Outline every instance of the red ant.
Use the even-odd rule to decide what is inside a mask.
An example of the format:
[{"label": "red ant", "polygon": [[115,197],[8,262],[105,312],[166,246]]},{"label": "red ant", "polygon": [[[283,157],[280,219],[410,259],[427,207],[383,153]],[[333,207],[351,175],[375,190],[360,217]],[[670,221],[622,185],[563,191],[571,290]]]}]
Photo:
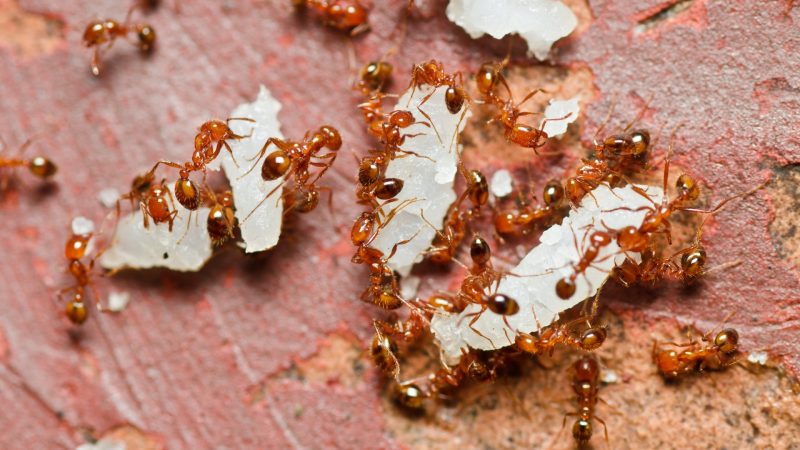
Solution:
[{"label": "red ant", "polygon": [[388,62],[381,60],[367,63],[361,70],[357,87],[360,91],[366,95],[370,95],[368,102],[375,98],[379,101],[381,97],[375,95],[388,85],[393,71],[393,66]]},{"label": "red ant", "polygon": [[502,211],[495,215],[494,223],[496,231],[500,234],[513,234],[518,233],[520,229],[524,229],[530,225],[552,219],[555,215],[565,196],[563,187],[559,181],[555,180],[550,180],[545,186],[543,190],[543,196],[544,206],[539,205],[533,206],[525,203],[522,208]]},{"label": "red ant", "polygon": [[701,343],[692,339],[686,344],[667,343],[682,350],[671,349],[665,350],[661,349],[658,342],[654,340],[652,354],[659,373],[667,379],[674,379],[682,375],[697,372],[701,372],[706,369],[719,370],[737,363],[736,357],[739,352],[739,334],[734,328],[726,328],[717,333],[712,342],[709,336],[713,335],[713,330],[703,336]]},{"label": "red ant", "polygon": [[562,429],[566,426],[567,417],[573,416],[577,418],[572,428],[572,433],[580,449],[587,445],[593,434],[592,420],[596,420],[603,425],[606,443],[608,443],[608,433],[606,424],[603,420],[595,416],[595,408],[599,398],[598,391],[600,370],[597,361],[592,357],[584,355],[573,364],[573,389],[577,397],[578,411],[565,414]]},{"label": "red ant", "polygon": [[[431,261],[440,264],[446,264],[452,261],[458,248],[466,233],[467,224],[475,217],[480,214],[480,208],[488,203],[488,183],[485,176],[478,170],[472,170],[468,171],[464,168],[463,163],[459,162],[459,170],[466,180],[466,189],[450,207],[445,217],[441,233],[437,231],[432,244],[432,248],[428,251]],[[473,205],[470,209],[463,210],[461,205],[468,198]]]},{"label": "red ant", "polygon": [[372,341],[370,348],[370,355],[375,365],[385,374],[393,378],[397,381],[399,377],[400,366],[396,356],[397,346],[393,340],[386,334],[383,333],[381,324],[375,320],[374,325],[376,333]]},{"label": "red ant", "polygon": [[[569,277],[565,277],[559,280],[556,285],[556,293],[562,299],[566,300],[572,297],[576,290],[576,285],[575,281],[578,275],[586,272],[587,269],[592,266],[599,254],[600,250],[612,242],[612,237],[611,233],[600,230],[595,230],[590,233],[588,231],[584,236],[584,240],[587,236],[589,239],[588,247],[584,250],[578,261],[573,264],[573,272]],[[573,239],[575,239],[577,248],[577,238],[573,232]]]},{"label": "red ant", "polygon": [[86,27],[83,36],[83,42],[86,47],[93,47],[93,53],[91,63],[92,72],[95,76],[99,76],[100,72],[100,54],[102,45],[107,44],[102,50],[107,50],[112,47],[117,38],[128,38],[128,34],[135,33],[138,41],[136,45],[142,53],[147,53],[151,51],[156,40],[156,34],[154,28],[147,24],[130,24],[130,17],[132,13],[139,5],[136,4],[130,8],[123,23],[110,19],[97,19],[89,23]]},{"label": "red ant", "polygon": [[[27,168],[30,173],[43,180],[47,180],[57,173],[57,166],[49,159],[43,156],[36,156],[30,159],[18,157],[6,158],[0,156],[0,169],[7,168],[12,169],[18,167],[22,167]],[[33,139],[27,139],[20,147],[18,151],[20,156],[33,142]],[[5,142],[0,139],[0,149],[5,149]],[[7,180],[4,177],[3,185]]]},{"label": "red ant", "polygon": [[326,25],[342,31],[347,31],[352,37],[368,30],[369,27],[367,23],[368,11],[358,0],[292,0],[293,5],[297,8],[307,8],[313,11],[320,16]]},{"label": "red ant", "polygon": [[574,335],[572,329],[575,324],[585,321],[588,325],[588,317],[581,317],[564,324],[554,324],[543,329],[540,327],[536,336],[528,333],[518,332],[515,339],[515,345],[518,350],[533,355],[541,355],[546,353],[552,357],[556,345],[563,344],[580,350],[589,351],[598,349],[606,341],[607,333],[605,327],[596,327],[590,326],[578,336]]},{"label": "red ant", "polygon": [[[253,159],[255,163],[243,176],[247,175],[256,167],[270,145],[275,145],[278,149],[265,156],[261,169],[261,176],[264,181],[273,181],[283,177],[281,183],[268,193],[244,219],[245,222],[277,189],[285,184],[288,180],[293,179],[297,188],[312,195],[316,194],[315,184],[326,171],[331,167],[342,144],[341,136],[338,130],[331,126],[323,125],[316,131],[299,142],[291,141],[275,138],[269,138]],[[309,170],[311,166],[320,168],[312,180]],[[325,154],[319,154],[324,147],[331,151]]]},{"label": "red ant", "polygon": [[209,212],[207,220],[207,230],[212,243],[216,246],[220,246],[228,239],[233,237],[233,232],[236,222],[234,215],[234,207],[233,197],[231,191],[226,191],[218,195],[212,192],[209,196],[213,204]]},{"label": "red ant", "polygon": [[66,243],[64,253],[69,265],[69,271],[75,280],[75,284],[60,290],[59,295],[71,290],[72,296],[66,307],[65,311],[69,320],[77,325],[82,324],[88,317],[89,312],[85,304],[86,292],[86,286],[91,287],[94,291],[95,301],[98,311],[103,311],[99,295],[92,284],[91,275],[95,262],[105,250],[98,251],[86,264],[83,260],[94,236],[92,232],[85,234],[71,234]]}]

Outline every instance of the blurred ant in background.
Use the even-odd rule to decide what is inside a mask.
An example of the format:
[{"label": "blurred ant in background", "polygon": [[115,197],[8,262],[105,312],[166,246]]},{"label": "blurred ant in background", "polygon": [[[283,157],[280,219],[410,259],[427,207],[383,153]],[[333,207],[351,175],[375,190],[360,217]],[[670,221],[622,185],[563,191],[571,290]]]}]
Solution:
[{"label": "blurred ant in background", "polygon": [[96,76],[100,76],[101,53],[110,49],[118,38],[130,39],[130,35],[136,33],[136,42],[132,43],[138,47],[141,53],[146,54],[152,50],[156,40],[156,31],[150,24],[133,24],[129,21],[134,10],[140,8],[140,4],[134,4],[129,10],[124,21],[120,23],[112,19],[95,19],[86,26],[83,36],[83,42],[86,47],[93,49],[91,64],[92,73]]}]

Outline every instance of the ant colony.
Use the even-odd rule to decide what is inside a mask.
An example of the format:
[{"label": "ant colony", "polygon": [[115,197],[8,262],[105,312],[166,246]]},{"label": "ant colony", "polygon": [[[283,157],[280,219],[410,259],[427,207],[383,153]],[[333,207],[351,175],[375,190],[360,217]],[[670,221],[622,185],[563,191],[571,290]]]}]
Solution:
[{"label": "ant colony", "polygon": [[[495,381],[513,361],[566,348],[581,354],[570,368],[576,402],[572,434],[579,446],[590,442],[595,424],[606,425],[595,413],[602,362],[592,352],[605,344],[608,333],[599,313],[604,284],[658,286],[664,283],[693,284],[712,271],[733,265],[705,251],[702,229],[714,215],[732,201],[754,194],[764,185],[724,200],[709,209],[700,206],[700,185],[691,173],[669,177],[673,146],[680,136],[678,125],[659,145],[657,134],[639,127],[646,106],[631,123],[612,132],[605,131],[608,118],[597,128],[590,150],[573,171],[535,187],[518,176],[531,167],[473,167],[481,158],[469,158],[473,147],[461,142],[470,132],[501,136],[500,143],[531,163],[545,161],[558,150],[549,144],[582,123],[580,98],[550,99],[543,111],[535,111],[532,99],[550,95],[539,88],[516,98],[506,76],[511,60],[487,61],[468,73],[450,72],[437,60],[422,61],[410,67],[406,89],[398,95],[387,93],[395,68],[386,57],[363,65],[354,87],[353,111],[371,141],[368,149],[350,148],[338,130],[344,123],[308,123],[304,129],[284,129],[277,119],[282,106],[263,85],[254,100],[237,106],[225,119],[207,118],[170,158],[152,161],[125,184],[102,191],[103,201],[111,210],[97,227],[89,218],[74,218],[63,252],[71,282],[59,292],[66,317],[75,325],[84,324],[96,312],[120,312],[129,297],[104,295],[95,282],[123,270],[161,268],[177,271],[199,271],[222,246],[237,247],[250,254],[278,247],[285,217],[313,213],[321,203],[334,206],[325,174],[333,167],[342,148],[356,155],[351,202],[358,210],[349,229],[353,264],[363,266],[364,282],[355,299],[375,307],[368,354],[389,384],[395,400],[405,410],[422,411],[438,399],[446,399],[464,383]],[[556,0],[450,0],[446,15],[475,38],[487,34],[497,38],[516,33],[527,42],[530,55],[544,59],[555,41],[571,33],[578,21],[568,8]],[[681,344],[653,343],[654,370],[668,380],[725,368],[741,360],[738,331],[725,327]],[[135,43],[143,53],[151,50],[156,38],[152,26],[130,22],[137,3],[124,21],[96,20],[87,25],[83,43],[92,49],[92,73],[99,76],[102,57],[119,37]],[[368,32],[368,9],[357,0],[291,0],[295,12],[351,36]],[[22,158],[28,140],[14,157],[0,158],[0,169],[27,168],[36,178],[49,179],[57,168],[47,157]],[[407,374],[403,365],[420,343],[436,349],[436,369],[427,374]],[[449,271],[450,280],[434,287],[436,276],[429,277],[426,296],[417,297],[422,273]],[[511,19],[500,24],[492,20],[496,8],[506,8]],[[673,222],[690,227],[688,241],[673,229]]]}]

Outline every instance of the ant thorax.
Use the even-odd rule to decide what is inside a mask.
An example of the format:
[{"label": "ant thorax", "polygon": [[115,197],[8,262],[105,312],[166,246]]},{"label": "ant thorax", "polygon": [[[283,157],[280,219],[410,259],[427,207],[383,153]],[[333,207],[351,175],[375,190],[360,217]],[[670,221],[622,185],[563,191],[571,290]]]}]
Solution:
[{"label": "ant thorax", "polygon": [[[640,226],[648,210],[661,201],[662,189],[649,186],[638,186],[647,192],[649,199],[634,190],[632,186],[612,189],[603,183],[584,198],[579,208],[572,210],[560,225],[554,225],[542,233],[539,245],[529,252],[516,267],[501,279],[496,291],[515,299],[519,305],[519,313],[509,316],[502,316],[485,310],[470,326],[470,317],[480,310],[479,305],[469,305],[460,314],[436,313],[431,322],[431,328],[445,357],[450,362],[459,360],[462,350],[473,349],[489,350],[513,345],[516,331],[533,332],[558,320],[558,314],[594,295],[617,264],[624,260],[625,255],[613,240],[600,248],[597,255],[585,271],[577,274],[575,268],[590,246],[593,232],[618,230],[627,226]],[[555,289],[556,283],[566,277],[574,277],[575,293],[566,300],[559,297]],[[637,258],[639,254],[629,254],[630,257]]]}]

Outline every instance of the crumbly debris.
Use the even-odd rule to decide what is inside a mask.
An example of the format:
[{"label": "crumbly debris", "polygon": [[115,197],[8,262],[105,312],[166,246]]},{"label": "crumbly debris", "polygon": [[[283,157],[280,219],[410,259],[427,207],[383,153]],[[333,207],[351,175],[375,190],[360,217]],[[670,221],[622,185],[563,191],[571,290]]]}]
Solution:
[{"label": "crumbly debris", "polygon": [[512,177],[509,171],[504,169],[502,169],[495,172],[492,177],[490,184],[490,191],[495,197],[502,198],[507,196],[513,192],[513,182]]},{"label": "crumbly debris", "polygon": [[[513,298],[519,303],[519,313],[507,317],[508,327],[502,317],[486,309],[470,327],[470,323],[481,309],[479,305],[470,305],[459,314],[435,313],[430,325],[446,362],[457,362],[463,349],[471,348],[489,350],[512,345],[517,331],[533,332],[556,321],[560,313],[595,295],[615,265],[622,262],[625,258],[614,240],[600,251],[592,266],[575,280],[576,293],[566,301],[556,295],[555,286],[559,279],[570,276],[574,271],[573,266],[580,258],[588,241],[587,234],[594,230],[616,230],[628,226],[640,226],[652,202],[633,190],[632,186],[612,189],[602,184],[583,199],[579,208],[572,210],[560,225],[553,225],[542,234],[539,245],[532,249],[512,271],[500,281],[497,291]],[[656,203],[660,201],[663,191],[658,187],[641,186]]]},{"label": "crumbly debris", "polygon": [[436,88],[426,85],[420,85],[412,93],[410,89],[399,100],[395,109],[409,110],[417,122],[402,131],[408,136],[399,148],[407,153],[389,162],[385,176],[402,179],[405,183],[403,189],[397,196],[397,200],[384,206],[382,210],[386,214],[398,205],[407,203],[388,224],[380,231],[372,246],[388,255],[395,244],[405,240],[410,241],[398,246],[396,252],[387,264],[402,276],[407,276],[415,263],[422,260],[437,231],[443,227],[444,218],[449,207],[457,197],[453,188],[461,147],[458,141],[459,134],[464,128],[471,114],[468,108],[468,102],[455,114],[450,113],[445,103],[446,85]]},{"label": "crumbly debris", "polygon": [[546,59],[553,44],[558,40],[569,35],[577,27],[577,19],[574,13],[560,1],[554,0],[450,0],[446,11],[448,19],[462,28],[475,40],[487,33],[495,39],[500,39],[509,34],[519,34],[527,43],[530,54],[541,60]]}]

